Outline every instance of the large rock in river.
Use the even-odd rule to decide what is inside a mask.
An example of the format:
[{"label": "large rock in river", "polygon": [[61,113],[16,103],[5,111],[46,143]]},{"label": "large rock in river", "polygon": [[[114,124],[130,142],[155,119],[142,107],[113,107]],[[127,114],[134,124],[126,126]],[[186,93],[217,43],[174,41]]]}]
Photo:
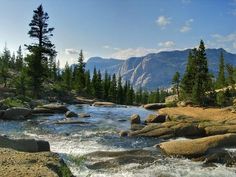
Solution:
[{"label": "large rock in river", "polygon": [[50,151],[50,146],[48,142],[46,141],[31,139],[11,139],[5,136],[0,136],[0,147],[3,148],[9,148],[14,149],[19,151],[28,152],[35,152]]},{"label": "large rock in river", "polygon": [[222,147],[236,146],[236,134],[225,134],[223,135],[218,135],[201,138],[189,140],[175,140],[167,142],[162,143],[158,145],[165,154],[173,156],[177,156],[194,157],[198,157],[204,155],[210,151],[210,150]]},{"label": "large rock in river", "polygon": [[8,110],[2,111],[1,110],[0,117],[1,119],[10,120],[18,120],[27,119],[31,114],[31,110],[27,108],[15,107],[11,108],[6,109]]},{"label": "large rock in river", "polygon": [[132,125],[133,124],[140,124],[141,123],[140,116],[137,114],[133,114],[130,119]]},{"label": "large rock in river", "polygon": [[78,113],[77,115],[76,113],[71,111],[67,111],[65,114],[65,117],[69,118],[74,117],[78,117]]},{"label": "large rock in river", "polygon": [[38,107],[37,107],[33,109],[33,113],[37,114],[40,113],[65,113],[69,110],[68,109],[65,105],[56,103],[50,103],[52,104],[48,104]]},{"label": "large rock in river", "polygon": [[160,109],[166,107],[166,104],[164,103],[150,103],[152,104],[147,104],[143,106],[145,109],[154,110]]},{"label": "large rock in river", "polygon": [[114,107],[117,105],[115,103],[109,102],[95,102],[94,101],[93,106],[97,106],[110,107]]},{"label": "large rock in river", "polygon": [[166,115],[161,115],[153,114],[149,114],[145,121],[147,123],[161,123],[165,122],[168,116]]}]

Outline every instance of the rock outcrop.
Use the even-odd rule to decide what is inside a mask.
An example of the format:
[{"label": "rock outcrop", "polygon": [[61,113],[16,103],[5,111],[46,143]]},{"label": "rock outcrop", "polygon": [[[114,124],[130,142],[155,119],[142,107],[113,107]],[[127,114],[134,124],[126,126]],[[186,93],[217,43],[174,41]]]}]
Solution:
[{"label": "rock outcrop", "polygon": [[8,110],[1,110],[0,113],[0,119],[9,120],[23,120],[28,118],[31,114],[31,110],[27,108],[15,107],[11,108],[6,109]]},{"label": "rock outcrop", "polygon": [[48,142],[46,141],[31,139],[12,139],[5,136],[0,136],[0,147],[3,148],[9,148],[20,151],[27,152],[35,152],[50,151],[50,146]]},{"label": "rock outcrop", "polygon": [[67,113],[65,112],[69,111],[67,107],[64,105],[56,103],[50,103],[52,104],[48,104],[34,108],[32,111],[33,114],[37,114],[52,113]]},{"label": "rock outcrop", "polygon": [[140,116],[137,114],[133,114],[130,118],[131,124],[140,124],[141,122]]},{"label": "rock outcrop", "polygon": [[70,170],[67,166],[62,159],[60,159],[59,155],[51,152],[30,153],[26,152],[21,152],[10,149],[0,148],[0,176],[3,177],[37,177],[41,176],[54,177],[58,176],[63,177],[73,177],[73,175]]},{"label": "rock outcrop", "polygon": [[95,102],[94,101],[93,106],[97,106],[110,107],[114,107],[117,105],[115,103],[109,102]]},{"label": "rock outcrop", "polygon": [[164,103],[153,103],[144,105],[142,106],[146,109],[152,110],[156,110],[166,107],[166,104]]},{"label": "rock outcrop", "polygon": [[161,115],[153,114],[149,114],[145,121],[145,123],[162,123],[166,121],[168,117],[167,115]]},{"label": "rock outcrop", "polygon": [[222,147],[226,147],[235,146],[236,144],[236,134],[225,134],[223,135],[218,135],[201,138],[190,140],[178,140],[161,143],[162,144],[158,145],[165,154],[173,156],[195,157],[198,157],[204,155],[211,150]]}]

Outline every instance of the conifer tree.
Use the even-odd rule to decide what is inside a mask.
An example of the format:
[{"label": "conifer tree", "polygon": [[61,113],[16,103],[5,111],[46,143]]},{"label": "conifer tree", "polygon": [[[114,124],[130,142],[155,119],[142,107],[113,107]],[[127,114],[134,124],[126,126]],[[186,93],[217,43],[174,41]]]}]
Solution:
[{"label": "conifer tree", "polygon": [[110,87],[109,91],[109,95],[110,101],[114,102],[114,104],[117,100],[117,87],[116,76],[117,75],[113,74]]},{"label": "conifer tree", "polygon": [[174,76],[173,77],[172,82],[174,91],[178,96],[178,100],[179,98],[179,88],[180,80],[180,76],[179,72],[176,72]]},{"label": "conifer tree", "polygon": [[193,89],[192,98],[192,99],[196,105],[197,104],[203,105],[205,104],[206,92],[210,90],[211,89],[210,82],[210,76],[208,71],[208,67],[206,55],[205,50],[204,42],[201,39],[199,47],[197,51],[196,60],[196,72]]},{"label": "conifer tree", "polygon": [[111,80],[110,75],[109,76],[106,70],[105,72],[103,84],[104,96],[103,94],[104,100],[108,101],[109,99],[109,92],[110,84]]},{"label": "conifer tree", "polygon": [[75,79],[76,85],[76,87],[77,91],[81,93],[81,91],[82,93],[85,87],[85,68],[84,57],[82,49],[79,54],[78,63],[78,67],[75,69],[76,73]]},{"label": "conifer tree", "polygon": [[21,47],[20,45],[17,51],[16,60],[15,66],[16,64],[16,69],[17,71],[21,71],[23,66],[23,56]]},{"label": "conifer tree", "polygon": [[27,71],[29,78],[30,76],[32,90],[34,97],[38,97],[40,92],[41,87],[43,82],[47,76],[47,69],[48,57],[51,57],[56,55],[55,46],[51,43],[50,38],[54,29],[55,28],[49,28],[47,22],[49,18],[48,14],[44,11],[42,5],[41,5],[34,11],[33,20],[32,18],[30,25],[29,23],[30,29],[28,33],[30,37],[37,40],[37,43],[33,43],[30,45],[26,45],[30,53],[26,58],[27,66],[28,64]]},{"label": "conifer tree", "polygon": [[71,91],[72,87],[72,72],[70,67],[69,66],[68,62],[66,62],[65,68],[63,74],[62,73],[63,82],[63,86],[66,90]]},{"label": "conifer tree", "polygon": [[221,52],[219,61],[218,76],[216,82],[216,88],[222,88],[226,86],[225,81],[225,68],[224,59],[223,52]]},{"label": "conifer tree", "polygon": [[227,77],[227,81],[228,85],[232,87],[233,90],[235,86],[234,73],[234,68],[232,64],[226,64]]},{"label": "conifer tree", "polygon": [[[194,50],[191,52],[191,51],[189,52],[188,61],[186,67],[185,74],[184,72],[183,79],[181,81],[181,87],[184,98],[186,98],[191,97],[194,83],[196,72],[195,57],[193,55],[194,54],[195,55],[196,53],[196,49],[192,49]],[[193,52],[193,54],[192,53]]]},{"label": "conifer tree", "polygon": [[[121,76],[119,76],[118,79],[117,94],[117,103],[119,104],[123,104],[123,97],[124,99],[122,84],[121,80]],[[127,96],[126,94],[125,97]]]},{"label": "conifer tree", "polygon": [[90,73],[91,72],[87,71],[85,73],[85,91],[87,95],[91,96],[92,94],[91,81],[90,77]]}]

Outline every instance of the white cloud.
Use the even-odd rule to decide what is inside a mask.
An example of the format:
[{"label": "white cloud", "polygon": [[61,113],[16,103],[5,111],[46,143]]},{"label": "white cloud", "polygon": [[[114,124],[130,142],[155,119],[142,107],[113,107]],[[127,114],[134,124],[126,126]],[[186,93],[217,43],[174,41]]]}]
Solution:
[{"label": "white cloud", "polygon": [[166,42],[161,42],[157,44],[161,47],[167,48],[171,48],[175,46],[175,45],[174,41],[164,41]]},{"label": "white cloud", "polygon": [[218,41],[216,42],[236,42],[236,31],[235,33],[231,33],[229,34],[224,36],[224,35],[217,34],[213,34],[212,37]]},{"label": "white cloud", "polygon": [[157,20],[156,21],[156,22],[158,25],[159,26],[163,29],[169,24],[171,23],[171,18],[170,17],[160,16],[159,16]]},{"label": "white cloud", "polygon": [[79,54],[79,50],[71,48],[67,48],[69,49],[65,49],[65,53],[68,55],[75,55]]},{"label": "white cloud", "polygon": [[184,33],[189,31],[193,28],[191,28],[191,23],[195,20],[192,19],[190,19],[184,22],[186,23],[181,27],[180,32]]},{"label": "white cloud", "polygon": [[111,47],[108,45],[104,45],[103,48],[108,49]]},{"label": "white cloud", "polygon": [[236,42],[233,43],[233,48],[235,48],[236,50]]},{"label": "white cloud", "polygon": [[174,48],[171,48],[175,45],[173,41],[167,41],[162,43],[161,42],[161,46],[159,42],[159,44],[160,48],[147,48],[141,47],[135,48],[121,49],[118,51],[113,53],[110,57],[113,58],[123,59],[127,59],[131,57],[139,57],[144,56],[150,53],[157,53],[163,51],[167,51],[174,50]]},{"label": "white cloud", "polygon": [[226,49],[227,47],[229,50],[230,51],[235,52],[236,46],[236,32],[232,33],[230,33],[226,35],[216,34],[211,35],[211,36],[213,39],[213,44],[214,42],[216,46],[218,46],[222,47]]},{"label": "white cloud", "polygon": [[125,59],[132,57],[137,57],[147,55],[149,53],[154,53],[159,52],[159,50],[154,48],[146,48],[140,47],[138,48],[131,48],[120,50],[112,54],[111,58],[112,56],[112,58]]}]

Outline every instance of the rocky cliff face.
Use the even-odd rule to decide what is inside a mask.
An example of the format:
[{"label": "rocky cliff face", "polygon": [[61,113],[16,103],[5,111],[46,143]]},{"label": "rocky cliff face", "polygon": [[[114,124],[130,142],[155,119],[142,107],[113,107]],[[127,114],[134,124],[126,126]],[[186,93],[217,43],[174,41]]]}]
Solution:
[{"label": "rocky cliff face", "polygon": [[[145,56],[141,57],[133,57],[126,60],[110,59],[105,59],[97,57],[89,59],[87,63],[87,68],[92,72],[94,67],[101,70],[103,74],[107,69],[107,72],[111,74],[115,73],[118,75],[122,76],[123,80],[128,80],[136,88],[142,87],[152,91],[158,87],[167,87],[171,85],[171,81],[173,76],[176,71],[178,71],[183,75],[186,66],[188,54],[190,49],[181,51],[164,51],[159,53],[149,54]],[[209,68],[212,73],[216,75],[218,68],[218,64],[219,58],[221,51],[224,53],[225,63],[236,65],[236,54],[229,53],[223,49],[207,49],[206,51],[207,55]]]}]

